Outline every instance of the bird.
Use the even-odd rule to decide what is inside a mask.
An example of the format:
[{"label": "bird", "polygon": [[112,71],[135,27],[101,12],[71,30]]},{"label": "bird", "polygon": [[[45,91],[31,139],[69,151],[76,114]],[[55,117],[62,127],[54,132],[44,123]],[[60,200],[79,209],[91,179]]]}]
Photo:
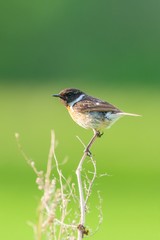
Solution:
[{"label": "bird", "polygon": [[[75,88],[67,88],[59,92],[58,94],[54,94],[51,96],[60,98],[61,102],[64,104],[73,120],[79,125],[82,127],[86,129],[92,129],[94,133],[93,140],[92,138],[91,142],[95,140],[96,137],[101,137],[103,133],[102,130],[106,128],[110,128],[116,121],[122,117],[127,115],[130,116],[139,116],[141,115],[130,113],[124,112],[108,102],[91,96],[80,90]],[[85,150],[89,150],[89,148]]]}]

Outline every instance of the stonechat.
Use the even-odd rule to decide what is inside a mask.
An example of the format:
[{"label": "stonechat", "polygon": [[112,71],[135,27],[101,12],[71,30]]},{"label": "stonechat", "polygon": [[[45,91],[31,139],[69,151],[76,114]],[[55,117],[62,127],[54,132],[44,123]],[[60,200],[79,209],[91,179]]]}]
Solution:
[{"label": "stonechat", "polygon": [[70,88],[68,88],[63,90],[58,94],[53,94],[54,97],[58,97],[62,100],[61,101],[66,107],[73,120],[79,125],[84,128],[88,129],[92,129],[98,136],[102,135],[100,133],[102,129],[107,128],[108,128],[120,118],[123,116],[127,115],[132,116],[140,116],[140,115],[129,113],[124,112],[119,109],[113,105],[107,102],[94,97],[90,96],[78,89]]}]

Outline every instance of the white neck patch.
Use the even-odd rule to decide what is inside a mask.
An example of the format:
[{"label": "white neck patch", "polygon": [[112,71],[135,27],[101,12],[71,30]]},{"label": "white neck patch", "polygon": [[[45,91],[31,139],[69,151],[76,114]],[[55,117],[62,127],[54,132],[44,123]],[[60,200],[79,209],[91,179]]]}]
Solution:
[{"label": "white neck patch", "polygon": [[85,95],[86,94],[81,94],[80,96],[73,101],[67,104],[70,106],[70,107],[73,112],[73,108],[74,104],[75,104],[80,101],[82,100]]}]

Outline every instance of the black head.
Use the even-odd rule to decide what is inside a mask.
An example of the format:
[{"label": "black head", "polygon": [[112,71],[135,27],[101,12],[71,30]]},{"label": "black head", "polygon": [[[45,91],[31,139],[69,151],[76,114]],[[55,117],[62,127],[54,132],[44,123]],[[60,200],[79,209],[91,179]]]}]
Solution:
[{"label": "black head", "polygon": [[85,93],[78,89],[70,88],[68,88],[63,90],[58,94],[53,94],[54,97],[59,97],[66,106],[71,102],[78,98],[80,95],[85,94]]}]

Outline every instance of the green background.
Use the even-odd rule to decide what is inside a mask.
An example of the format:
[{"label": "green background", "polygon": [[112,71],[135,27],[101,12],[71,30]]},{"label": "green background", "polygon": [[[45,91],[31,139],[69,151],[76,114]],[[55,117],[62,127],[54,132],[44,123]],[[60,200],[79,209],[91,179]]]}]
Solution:
[{"label": "green background", "polygon": [[[160,239],[160,166],[159,133],[160,111],[160,63],[160,13],[160,1],[117,1],[70,1],[30,1],[8,1],[1,1],[0,12],[0,103],[1,107],[0,142],[0,224],[1,228],[0,239],[20,239],[29,240],[34,239],[32,231],[26,222],[35,220],[38,200],[40,195],[35,184],[35,176],[19,152],[14,136],[14,132],[20,132],[21,142],[26,152],[35,161],[38,169],[45,169],[50,145],[50,130],[55,129],[56,138],[59,143],[56,152],[60,162],[67,156],[69,161],[62,169],[65,176],[71,176],[75,182],[75,170],[83,150],[81,145],[76,138],[76,134],[87,143],[92,136],[92,132],[82,129],[71,120],[67,112],[57,99],[53,99],[51,95],[67,87],[77,87],[90,94],[108,101],[125,111],[141,114],[140,118],[126,117],[117,122],[111,129],[105,131],[105,135],[94,144],[92,151],[97,162],[98,174],[107,173],[108,176],[98,179],[94,188],[91,200],[92,204],[97,205],[96,189],[100,190],[103,200],[103,208],[104,220],[100,229],[91,239],[125,240]],[[96,227],[98,214],[94,207],[87,218],[87,226]]]}]

